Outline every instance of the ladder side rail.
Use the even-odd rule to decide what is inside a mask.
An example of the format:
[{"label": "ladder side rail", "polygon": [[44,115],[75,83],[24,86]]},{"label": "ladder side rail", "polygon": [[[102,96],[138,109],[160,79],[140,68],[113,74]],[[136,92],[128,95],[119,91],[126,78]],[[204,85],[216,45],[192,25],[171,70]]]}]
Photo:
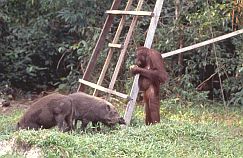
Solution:
[{"label": "ladder side rail", "polygon": [[[154,12],[153,10],[154,15],[151,20],[148,31],[144,46],[148,48],[152,48],[151,47],[153,40],[155,32],[161,12],[164,0],[157,0],[155,5]],[[131,100],[128,102],[124,116],[124,118],[127,126],[128,124],[129,126],[132,116],[132,114],[134,110],[139,89],[138,85],[139,75],[136,75],[134,78],[133,84],[132,87],[130,94]]]},{"label": "ladder side rail", "polygon": [[[84,74],[83,77],[84,80],[89,80],[90,76],[91,76],[91,72],[94,70],[94,66],[95,66],[99,55],[103,45],[104,45],[106,36],[109,31],[113,21],[114,17],[114,15],[108,15],[107,17],[101,33],[94,49],[92,53],[91,58],[86,69]],[[111,5],[111,10],[118,9],[119,6],[121,2],[121,0],[114,0],[112,6]],[[79,91],[83,91],[85,90],[85,86],[84,85],[80,83],[78,90]]]},{"label": "ladder side rail", "polygon": [[[113,55],[113,52],[114,48],[110,48],[104,65],[99,78],[97,84],[100,85],[101,85],[104,79],[105,75],[105,73],[106,73],[110,62]],[[123,27],[125,23],[126,17],[124,14],[121,18],[120,22],[115,35],[113,40],[112,43],[117,43],[121,34]],[[129,10],[131,8],[133,0],[129,0],[126,5],[125,10]],[[95,88],[93,95],[96,96],[98,95],[98,92]]]},{"label": "ladder side rail", "polygon": [[[115,70],[112,77],[109,87],[109,89],[113,89],[114,87],[115,82],[117,78],[118,74],[124,59],[128,46],[129,42],[131,37],[137,21],[138,17],[139,16],[134,16],[131,24],[129,29],[125,40],[123,49],[121,51],[118,61],[116,65]],[[136,11],[137,11],[141,10],[143,2],[145,1],[143,0],[139,0],[138,7],[137,5]]]}]

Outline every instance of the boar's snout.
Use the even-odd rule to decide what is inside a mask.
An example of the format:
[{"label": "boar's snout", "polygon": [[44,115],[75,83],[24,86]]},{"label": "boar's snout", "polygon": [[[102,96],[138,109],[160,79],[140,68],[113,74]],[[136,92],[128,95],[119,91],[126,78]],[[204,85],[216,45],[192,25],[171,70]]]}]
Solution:
[{"label": "boar's snout", "polygon": [[125,124],[125,120],[121,117],[117,118],[112,118],[106,119],[105,124],[111,127],[118,123],[119,124]]},{"label": "boar's snout", "polygon": [[127,125],[126,124],[126,123],[123,117],[121,117],[118,119],[118,123],[121,124]]}]

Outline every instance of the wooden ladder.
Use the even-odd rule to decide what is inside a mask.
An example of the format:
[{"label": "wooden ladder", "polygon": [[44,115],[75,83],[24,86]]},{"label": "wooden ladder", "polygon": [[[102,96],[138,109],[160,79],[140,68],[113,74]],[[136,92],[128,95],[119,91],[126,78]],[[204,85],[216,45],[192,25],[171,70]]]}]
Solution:
[{"label": "wooden ladder", "polygon": [[[110,10],[105,11],[108,15],[98,40],[94,49],[92,55],[85,72],[82,79],[79,79],[80,84],[78,90],[79,91],[85,91],[85,85],[91,87],[95,89],[93,95],[97,96],[98,90],[124,98],[129,100],[124,117],[127,124],[129,125],[139,89],[138,88],[138,81],[139,75],[136,75],[134,81],[131,91],[130,95],[124,94],[113,90],[115,82],[117,78],[118,74],[123,62],[131,37],[137,22],[138,16],[152,16],[151,20],[144,46],[150,48],[152,44],[153,39],[164,0],[157,0],[155,5],[154,12],[142,11],[141,10],[144,0],[139,0],[135,11],[130,11],[132,4],[133,0],[128,0],[126,5],[125,10],[117,10],[122,0],[114,0]],[[115,16],[121,15],[120,21],[112,43],[108,43],[109,51],[107,57],[102,70],[99,78],[97,84],[88,81],[95,66],[99,55],[103,45],[104,45],[106,36],[110,29]],[[111,81],[108,88],[106,88],[101,86],[113,54],[114,49],[122,49],[118,59]],[[126,20],[126,15],[132,15],[134,16],[124,42],[123,44],[117,43],[119,39]]]}]

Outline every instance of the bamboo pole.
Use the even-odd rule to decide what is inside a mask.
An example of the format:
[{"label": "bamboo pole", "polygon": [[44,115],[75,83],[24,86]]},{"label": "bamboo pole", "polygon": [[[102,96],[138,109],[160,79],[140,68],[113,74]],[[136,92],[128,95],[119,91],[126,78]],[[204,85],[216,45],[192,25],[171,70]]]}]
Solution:
[{"label": "bamboo pole", "polygon": [[220,41],[224,40],[225,39],[239,35],[243,33],[243,29],[236,31],[220,36],[209,40],[206,40],[206,41],[196,44],[186,47],[182,48],[183,49],[178,49],[170,52],[164,53],[162,55],[163,59],[164,58],[177,54],[191,50],[204,46],[210,44]]}]

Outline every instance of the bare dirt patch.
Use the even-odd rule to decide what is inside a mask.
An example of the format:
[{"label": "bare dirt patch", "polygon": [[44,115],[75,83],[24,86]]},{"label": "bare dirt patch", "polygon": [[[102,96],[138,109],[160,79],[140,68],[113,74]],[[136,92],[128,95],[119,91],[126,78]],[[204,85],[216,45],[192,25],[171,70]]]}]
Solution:
[{"label": "bare dirt patch", "polygon": [[19,100],[15,101],[10,101],[10,106],[6,107],[3,107],[0,102],[0,115],[2,114],[7,115],[11,114],[13,112],[18,109],[19,110],[26,110],[33,101],[27,100]]},{"label": "bare dirt patch", "polygon": [[39,158],[43,157],[42,154],[43,156],[41,149],[36,147],[32,147],[24,145],[16,145],[16,141],[15,140],[12,140],[8,141],[0,141],[0,157],[5,156],[3,155],[15,153],[22,155],[27,158]]}]

